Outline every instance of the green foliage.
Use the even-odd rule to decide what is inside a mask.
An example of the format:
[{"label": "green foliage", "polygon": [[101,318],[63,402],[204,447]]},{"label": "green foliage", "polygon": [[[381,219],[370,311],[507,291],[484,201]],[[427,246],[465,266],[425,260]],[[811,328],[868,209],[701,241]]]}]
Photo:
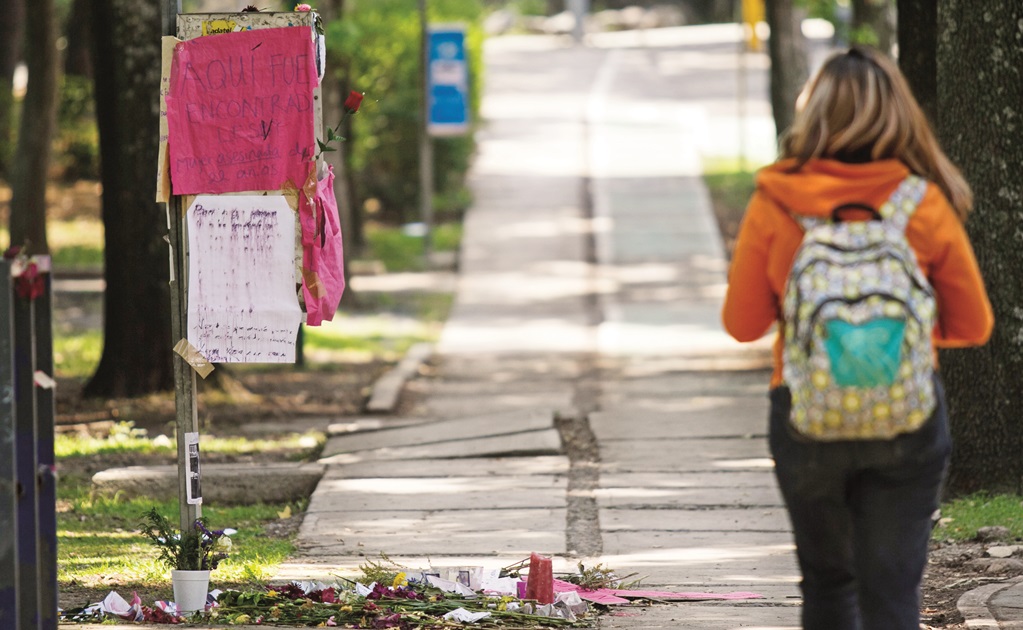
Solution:
[{"label": "green foliage", "polygon": [[[165,456],[168,461],[173,461],[177,451],[176,444],[168,439],[149,439],[145,430],[135,428],[133,422],[118,422],[110,430],[108,436],[84,436],[73,434],[56,434],[55,439],[55,455],[61,459],[102,456],[114,457],[128,453],[157,456]],[[227,437],[205,436],[202,447],[204,453],[236,456],[270,452],[292,452],[297,457],[308,457],[311,453],[320,449],[325,438],[322,433],[313,432],[304,434],[293,434],[277,439],[252,439],[240,437]]]},{"label": "green foliage", "polygon": [[[367,199],[378,199],[386,216],[399,223],[412,219],[418,206],[418,140],[421,100],[419,16],[415,0],[376,0],[354,4],[342,19],[326,26],[328,63],[345,89],[366,93],[360,114],[351,118],[345,157],[353,177],[356,204],[360,206]],[[466,42],[470,75],[470,110],[473,116],[478,112],[481,90],[483,33],[479,23],[482,12],[481,0],[430,0],[429,19],[433,22],[461,21],[467,24]],[[472,136],[435,140],[434,165],[436,191],[443,195],[461,186],[473,148]]]},{"label": "green foliage", "polygon": [[203,557],[199,532],[194,528],[180,532],[170,524],[169,520],[165,517],[154,507],[144,514],[141,532],[157,548],[158,560],[166,564],[169,568],[181,570],[201,570]]},{"label": "green foliage", "polygon": [[99,140],[98,129],[95,118],[92,81],[88,78],[79,76],[65,75],[62,79],[56,131],[53,148],[54,164],[63,179],[70,182],[79,179],[97,179],[99,175]]},{"label": "green foliage", "polygon": [[[147,498],[137,499],[97,496],[91,492],[88,476],[64,475],[58,488],[58,583],[100,588],[141,587],[158,587],[169,584],[168,565],[160,558],[157,550],[139,530],[139,515],[153,509],[165,514],[177,514],[178,500],[157,502]],[[231,556],[217,568],[215,580],[218,585],[259,582],[272,577],[276,567],[295,550],[291,539],[267,537],[263,525],[277,520],[282,511],[302,511],[304,503],[270,505],[203,507],[203,514],[212,522],[228,525],[239,531],[232,535],[233,545]]]},{"label": "green foliage", "polygon": [[989,526],[1003,526],[1008,528],[1012,536],[1017,539],[1023,538],[1023,497],[1016,495],[978,493],[950,501],[942,505],[942,519],[933,532],[933,538],[937,540],[967,540],[975,538],[978,528]]},{"label": "green foliage", "polygon": [[83,378],[92,374],[99,362],[102,348],[102,333],[98,330],[66,334],[57,333],[54,337],[54,354],[55,372],[57,376],[66,377],[78,377]]},{"label": "green foliage", "polygon": [[[423,269],[423,238],[407,234],[400,228],[386,226],[372,222],[366,229],[369,257],[381,261],[389,272],[416,271]],[[460,245],[462,228],[460,223],[446,223],[434,226],[431,236],[433,251],[456,251]]]},{"label": "green foliage", "polygon": [[705,164],[704,180],[708,187],[718,225],[727,252],[731,252],[747,205],[755,187],[755,173],[729,161],[718,161]]}]

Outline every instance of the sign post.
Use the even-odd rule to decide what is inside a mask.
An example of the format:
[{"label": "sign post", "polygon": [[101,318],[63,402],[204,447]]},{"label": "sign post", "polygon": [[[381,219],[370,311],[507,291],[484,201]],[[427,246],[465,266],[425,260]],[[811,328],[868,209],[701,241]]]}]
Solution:
[{"label": "sign post", "polygon": [[[195,374],[207,377],[213,362],[292,362],[296,331],[303,318],[296,286],[310,310],[315,297],[317,313],[334,311],[323,306],[332,300],[335,309],[343,287],[332,281],[344,272],[308,264],[313,241],[332,250],[341,233],[324,234],[300,227],[298,223],[332,227],[338,221],[321,213],[334,207],[321,193],[317,178],[316,139],[324,137],[319,83],[323,76],[324,42],[315,12],[180,13],[180,0],[166,0],[164,20],[165,51],[161,117],[161,157],[158,173],[158,200],[167,203],[171,272],[171,290],[178,453],[180,529],[187,532],[202,515],[200,448]],[[245,253],[273,251],[272,269],[283,281],[283,290],[268,295],[252,289],[253,278],[241,274],[262,268]]]},{"label": "sign post", "polygon": [[420,156],[421,210],[422,220],[425,226],[424,243],[424,255],[429,263],[433,225],[433,210],[432,206],[433,178],[432,138],[463,135],[469,132],[469,86],[464,24],[426,25],[425,0],[420,0],[423,38],[422,63],[425,77],[424,114],[424,130],[421,135]]}]

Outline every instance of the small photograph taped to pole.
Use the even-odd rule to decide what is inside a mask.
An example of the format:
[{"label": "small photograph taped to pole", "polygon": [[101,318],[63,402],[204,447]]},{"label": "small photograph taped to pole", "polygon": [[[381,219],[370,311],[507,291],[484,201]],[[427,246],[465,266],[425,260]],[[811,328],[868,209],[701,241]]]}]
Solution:
[{"label": "small photograph taped to pole", "polygon": [[199,452],[199,432],[185,433],[185,441],[187,450],[186,467],[187,474],[186,495],[186,502],[189,504],[202,504]]}]

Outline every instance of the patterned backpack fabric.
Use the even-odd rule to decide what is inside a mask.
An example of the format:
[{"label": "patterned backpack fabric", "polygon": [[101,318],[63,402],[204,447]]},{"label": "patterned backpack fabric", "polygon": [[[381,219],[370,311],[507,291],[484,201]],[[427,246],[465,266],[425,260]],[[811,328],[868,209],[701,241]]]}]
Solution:
[{"label": "patterned backpack fabric", "polygon": [[937,314],[933,290],[923,274],[904,232],[926,189],[926,180],[910,175],[868,221],[842,221],[837,208],[830,220],[793,215],[805,230],[804,239],[796,255],[784,298],[783,380],[793,394],[791,422],[798,432],[813,440],[889,439],[917,429],[929,418],[935,406],[932,334]]}]

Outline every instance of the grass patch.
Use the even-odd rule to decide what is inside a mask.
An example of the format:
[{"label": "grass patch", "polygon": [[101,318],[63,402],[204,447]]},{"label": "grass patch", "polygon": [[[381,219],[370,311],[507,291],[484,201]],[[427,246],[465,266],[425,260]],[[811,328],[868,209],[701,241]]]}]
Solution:
[{"label": "grass patch", "polygon": [[[115,581],[119,587],[169,587],[170,569],[157,560],[157,548],[139,533],[144,513],[154,507],[176,523],[178,511],[178,501],[156,502],[149,499],[124,500],[90,495],[78,484],[70,491],[65,489],[59,498],[58,523],[58,583],[86,587],[104,587]],[[231,527],[239,531],[232,538],[232,552],[211,577],[214,584],[261,582],[272,577],[274,569],[293,552],[294,546],[290,539],[271,538],[264,534],[264,525],[278,519],[282,514],[304,510],[304,502],[290,504],[245,506],[203,507],[203,514],[215,528]]]},{"label": "grass patch", "polygon": [[1013,538],[1023,538],[1023,497],[1016,495],[990,495],[983,492],[954,500],[942,505],[942,519],[933,532],[933,539],[963,541],[975,538],[978,528],[990,526],[1007,526]]},{"label": "grass patch", "polygon": [[[424,267],[423,254],[423,237],[406,234],[402,227],[387,226],[377,223],[369,223],[366,227],[367,257],[381,261],[388,272],[422,271]],[[434,226],[431,236],[432,250],[437,251],[456,251],[460,245],[463,226],[459,223],[444,223]]]},{"label": "grass patch", "polygon": [[[60,434],[55,435],[55,456],[61,459],[104,456],[119,454],[165,455],[169,458],[176,458],[177,448],[176,443],[170,439],[149,439],[144,430],[136,429],[130,421],[114,424],[107,437]],[[208,435],[203,438],[202,449],[205,454],[216,454],[228,456],[237,456],[268,452],[293,451],[296,458],[301,459],[319,450],[325,441],[323,433],[313,432],[302,434],[293,434],[273,439],[252,439],[241,437],[219,437]]]},{"label": "grass patch", "polygon": [[384,293],[373,293],[360,296],[360,301],[373,301],[361,305],[363,309],[379,312],[376,316],[349,317],[344,313],[339,313],[333,320],[314,327],[303,326],[303,349],[309,363],[327,363],[346,360],[353,361],[377,360],[397,361],[416,343],[436,341],[452,307],[453,295],[444,293],[427,293],[397,296]]},{"label": "grass patch", "polygon": [[[55,450],[58,460],[67,466],[58,485],[58,580],[61,585],[88,588],[112,587],[161,589],[169,586],[169,569],[158,561],[157,548],[139,533],[144,513],[154,506],[173,522],[177,522],[178,502],[103,496],[93,493],[89,475],[75,471],[74,461],[78,459],[101,461],[116,455],[135,455],[164,456],[172,462],[176,454],[176,444],[165,438],[150,439],[129,423],[119,423],[104,437],[86,437],[60,434],[56,436]],[[231,527],[239,531],[232,537],[233,547],[229,557],[213,574],[213,584],[246,584],[268,580],[277,566],[295,550],[290,538],[273,538],[265,534],[264,525],[305,509],[305,500],[289,503],[248,506],[203,506],[203,514],[215,528]],[[289,435],[276,440],[205,437],[202,450],[207,454],[244,455],[259,452],[293,450],[300,458],[319,451],[325,438],[322,434]]]},{"label": "grass patch", "polygon": [[704,165],[704,179],[709,191],[714,211],[727,253],[730,257],[733,250],[739,227],[749,200],[755,189],[755,172],[750,170],[741,170],[739,164],[733,160],[713,160]]},{"label": "grass patch", "polygon": [[85,332],[66,334],[55,334],[53,341],[54,363],[56,376],[65,377],[86,378],[94,372],[100,360],[103,344],[102,332],[97,329]]},{"label": "grass patch", "polygon": [[[97,269],[103,267],[104,230],[102,222],[95,219],[75,219],[63,221],[53,220],[47,222],[47,239],[54,267],[59,270]],[[5,228],[0,228],[0,243],[9,243],[9,231]]]}]

